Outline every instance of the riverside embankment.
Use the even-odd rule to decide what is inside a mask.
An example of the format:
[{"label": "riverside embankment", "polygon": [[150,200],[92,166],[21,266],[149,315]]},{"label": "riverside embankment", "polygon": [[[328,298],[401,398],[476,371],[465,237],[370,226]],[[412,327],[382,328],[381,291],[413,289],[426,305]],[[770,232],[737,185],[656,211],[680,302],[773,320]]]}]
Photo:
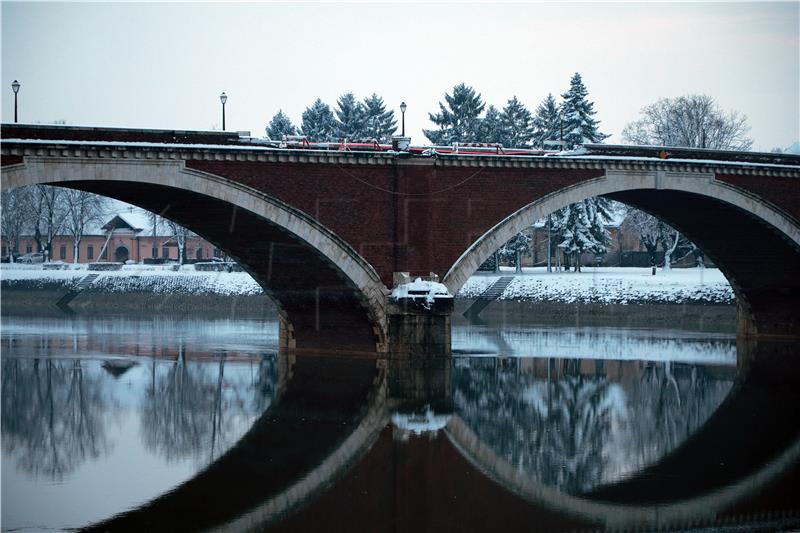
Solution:
[{"label": "riverside embankment", "polygon": [[[483,292],[504,276],[513,278],[499,298],[481,313],[481,319],[509,323],[555,325],[650,327],[665,325],[712,331],[731,328],[735,320],[735,299],[730,285],[717,269],[677,269],[652,276],[649,269],[588,268],[582,273],[563,272],[548,273],[538,269],[525,270],[521,276],[505,271],[497,274],[473,276],[456,296],[456,314],[460,314]],[[0,271],[0,307],[4,314],[48,314],[65,312],[55,305],[72,291],[73,296],[68,305],[68,311],[84,314],[153,313],[189,313],[200,316],[274,316],[275,308],[254,279],[244,272],[197,272],[189,264],[177,270],[156,266],[127,265],[120,271],[100,272],[87,271],[85,265],[71,265],[61,270],[46,270],[40,265],[3,265]],[[75,293],[80,284],[90,273],[98,276]]]}]

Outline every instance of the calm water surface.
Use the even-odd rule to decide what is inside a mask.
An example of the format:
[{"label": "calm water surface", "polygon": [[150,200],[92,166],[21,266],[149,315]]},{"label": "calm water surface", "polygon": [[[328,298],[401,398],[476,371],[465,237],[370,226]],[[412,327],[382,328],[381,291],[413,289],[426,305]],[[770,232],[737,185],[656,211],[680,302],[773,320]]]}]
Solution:
[{"label": "calm water surface", "polygon": [[[2,524],[3,530],[59,530],[97,525],[98,530],[196,530],[212,526],[283,531],[561,530],[631,525],[653,505],[668,509],[677,501],[687,510],[704,494],[703,506],[714,513],[692,521],[719,521],[749,497],[737,489],[739,480],[760,472],[763,487],[774,486],[796,467],[797,408],[783,407],[781,424],[758,427],[769,444],[748,444],[747,458],[723,441],[731,427],[725,406],[734,405],[732,420],[763,424],[764,412],[734,406],[776,401],[785,406],[798,399],[797,388],[738,385],[735,336],[684,331],[601,328],[563,328],[457,323],[453,331],[454,360],[424,368],[379,364],[369,359],[277,355],[277,323],[263,320],[200,320],[164,317],[140,319],[122,317],[37,319],[3,316],[2,329]],[[797,502],[779,488],[767,523],[777,528],[796,516]]]}]

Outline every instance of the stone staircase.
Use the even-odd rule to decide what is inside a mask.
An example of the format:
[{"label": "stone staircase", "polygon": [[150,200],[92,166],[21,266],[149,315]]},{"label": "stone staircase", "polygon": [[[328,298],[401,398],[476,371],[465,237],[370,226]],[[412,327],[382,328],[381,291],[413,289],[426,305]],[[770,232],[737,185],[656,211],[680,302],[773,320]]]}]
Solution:
[{"label": "stone staircase", "polygon": [[503,293],[509,284],[513,281],[514,277],[512,276],[505,276],[501,277],[483,292],[462,315],[468,318],[477,318],[482,310],[486,308],[490,303],[498,299]]},{"label": "stone staircase", "polygon": [[69,307],[69,303],[77,297],[80,293],[91,285],[99,276],[99,274],[88,274],[80,280],[80,282],[71,289],[55,303],[56,306],[67,312],[75,312]]}]

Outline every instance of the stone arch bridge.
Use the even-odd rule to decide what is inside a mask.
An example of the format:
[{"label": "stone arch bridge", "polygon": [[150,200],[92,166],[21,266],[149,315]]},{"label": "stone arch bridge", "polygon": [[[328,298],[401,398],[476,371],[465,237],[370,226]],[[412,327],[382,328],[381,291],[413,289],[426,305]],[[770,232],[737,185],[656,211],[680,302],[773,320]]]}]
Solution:
[{"label": "stone arch bridge", "polygon": [[632,205],[667,221],[704,249],[730,280],[739,304],[738,332],[743,336],[796,337],[800,328],[800,157],[787,155],[592,145],[568,155],[513,156],[495,154],[297,149],[277,148],[235,133],[16,125],[2,125],[2,188],[45,183],[90,191],[138,205],[186,226],[230,254],[247,269],[279,305],[286,323],[285,343],[298,349],[353,350],[373,342],[381,352],[394,337],[410,337],[421,345],[449,350],[449,319],[446,314],[403,311],[388,299],[395,273],[408,272],[412,277],[436,274],[453,294],[491,253],[520,230],[552,211],[584,198],[601,195]]}]

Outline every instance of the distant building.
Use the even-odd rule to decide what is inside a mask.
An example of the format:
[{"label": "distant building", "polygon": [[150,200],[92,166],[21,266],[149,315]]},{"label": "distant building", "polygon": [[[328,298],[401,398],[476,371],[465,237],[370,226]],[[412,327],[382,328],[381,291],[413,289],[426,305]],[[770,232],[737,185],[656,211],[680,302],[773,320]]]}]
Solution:
[{"label": "distant building", "polygon": [[[115,262],[158,263],[179,260],[179,249],[175,236],[170,233],[167,223],[157,223],[154,232],[153,215],[139,210],[131,210],[112,215],[102,224],[88,227],[79,245],[77,262],[73,259],[74,243],[72,236],[61,234],[56,236],[53,240],[50,260],[70,263]],[[220,254],[219,250],[202,238],[193,235],[186,238],[185,249],[185,260],[189,262],[207,260]],[[40,251],[32,234],[20,236],[18,253],[22,254]],[[5,261],[12,251],[6,238],[2,236],[0,255]]]}]

